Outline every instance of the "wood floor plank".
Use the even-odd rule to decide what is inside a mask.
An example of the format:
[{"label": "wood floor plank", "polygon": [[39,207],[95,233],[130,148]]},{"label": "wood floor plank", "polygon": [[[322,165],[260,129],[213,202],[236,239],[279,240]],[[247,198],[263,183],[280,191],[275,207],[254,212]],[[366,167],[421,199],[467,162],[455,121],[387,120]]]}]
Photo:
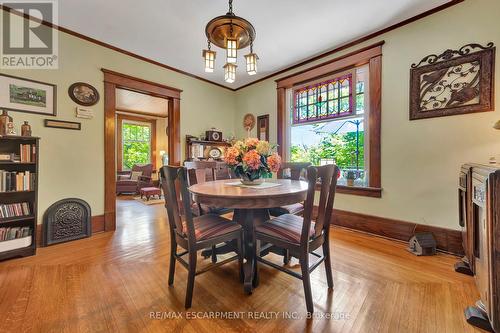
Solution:
[{"label": "wood floor plank", "polygon": [[[117,232],[97,234],[90,238],[38,249],[37,256],[0,262],[0,332],[191,332],[202,333],[237,332],[479,332],[464,321],[463,308],[474,303],[478,296],[472,277],[458,274],[453,271],[453,265],[458,258],[441,253],[432,257],[417,257],[406,251],[406,244],[334,227],[331,233],[331,249],[334,283],[334,290],[328,291],[323,265],[312,273],[312,290],[316,316],[311,320],[306,319],[304,294],[301,281],[269,267],[261,265],[260,276],[261,283],[252,295],[246,295],[239,281],[236,261],[196,277],[192,309],[186,312],[183,306],[186,287],[187,271],[177,263],[174,286],[167,285],[170,244],[166,214],[163,205],[144,205],[136,201],[125,198],[117,202]],[[231,313],[241,313],[241,317],[229,319],[199,317]],[[207,265],[211,261],[199,257],[198,265]],[[270,259],[280,264],[281,258],[271,254]],[[294,269],[298,269],[295,258],[290,265]]]}]

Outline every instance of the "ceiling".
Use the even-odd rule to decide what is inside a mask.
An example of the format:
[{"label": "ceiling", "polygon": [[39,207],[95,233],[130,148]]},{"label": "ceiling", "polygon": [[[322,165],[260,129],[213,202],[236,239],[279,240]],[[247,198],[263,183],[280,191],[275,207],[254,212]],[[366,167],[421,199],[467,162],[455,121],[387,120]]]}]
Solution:
[{"label": "ceiling", "polygon": [[168,100],[163,98],[156,97],[145,94],[123,89],[117,88],[116,91],[116,109],[120,111],[130,112],[135,113],[146,114],[157,117],[168,117]]},{"label": "ceiling", "polygon": [[98,40],[229,87],[237,88],[284,68],[334,48],[342,44],[389,26],[450,1],[448,0],[300,0],[234,0],[233,6],[235,14],[249,20],[254,26],[257,32],[254,49],[260,58],[257,76],[246,75],[243,56],[249,50],[240,50],[238,56],[238,70],[236,80],[233,84],[228,84],[223,81],[224,50],[213,47],[217,51],[216,70],[212,73],[204,73],[201,49],[206,48],[205,25],[211,18],[227,13],[228,5],[227,0],[151,0],[147,1],[127,0],[65,0],[59,2],[59,25]]}]

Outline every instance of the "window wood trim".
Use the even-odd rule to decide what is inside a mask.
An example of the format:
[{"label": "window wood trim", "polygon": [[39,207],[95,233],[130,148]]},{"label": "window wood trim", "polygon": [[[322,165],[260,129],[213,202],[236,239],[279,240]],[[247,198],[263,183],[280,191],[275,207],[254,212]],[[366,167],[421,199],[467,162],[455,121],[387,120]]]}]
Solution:
[{"label": "window wood trim", "polygon": [[337,186],[337,193],[349,194],[381,198],[381,83],[382,57],[382,47],[384,41],[380,42],[348,54],[317,65],[310,68],[276,80],[277,86],[277,133],[278,153],[284,157],[285,130],[287,125],[286,116],[286,90],[298,85],[330,75],[356,67],[369,64],[369,80],[370,94],[369,98],[370,114],[368,121],[369,133],[369,183],[367,187],[363,187]]},{"label": "window wood trim", "polygon": [[157,142],[156,133],[156,119],[150,119],[128,115],[118,114],[117,117],[117,171],[123,171],[123,149],[122,126],[123,120],[127,120],[135,122],[148,123],[150,124],[151,132],[151,164],[153,164],[153,169],[157,171],[156,164],[156,160],[157,156],[156,151],[156,140]]}]

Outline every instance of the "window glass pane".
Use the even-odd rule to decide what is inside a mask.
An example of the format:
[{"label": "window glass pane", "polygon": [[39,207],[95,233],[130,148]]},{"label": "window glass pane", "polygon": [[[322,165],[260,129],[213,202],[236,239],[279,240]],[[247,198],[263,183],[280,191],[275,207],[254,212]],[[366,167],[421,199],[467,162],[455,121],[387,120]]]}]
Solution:
[{"label": "window glass pane", "polygon": [[123,154],[122,159],[123,163],[122,167],[125,169],[130,169],[137,164],[146,164],[151,163],[151,129],[149,125],[130,123],[123,122],[122,125],[122,148]]},{"label": "window glass pane", "polygon": [[358,81],[356,85],[356,93],[359,94],[364,93],[364,82],[362,81]]},{"label": "window glass pane", "polygon": [[350,81],[349,79],[345,79],[340,82],[341,84],[341,95],[342,97],[351,95],[350,94]]},{"label": "window glass pane", "polygon": [[362,113],[363,110],[364,112],[364,94],[358,94],[356,97],[356,110],[359,112],[357,113]]},{"label": "window glass pane", "polygon": [[349,112],[350,110],[350,98],[348,97],[345,97],[341,98],[340,107],[340,111],[338,112],[342,113]]},{"label": "window glass pane", "polygon": [[290,161],[295,162],[309,162],[315,165],[321,165],[334,163],[338,165],[341,171],[341,176],[338,183],[345,185],[347,182],[347,178],[354,178],[355,185],[364,186],[368,185],[367,176],[365,172],[364,135],[364,119],[360,117],[345,120],[341,119],[332,121],[310,124],[305,124],[291,127]]}]

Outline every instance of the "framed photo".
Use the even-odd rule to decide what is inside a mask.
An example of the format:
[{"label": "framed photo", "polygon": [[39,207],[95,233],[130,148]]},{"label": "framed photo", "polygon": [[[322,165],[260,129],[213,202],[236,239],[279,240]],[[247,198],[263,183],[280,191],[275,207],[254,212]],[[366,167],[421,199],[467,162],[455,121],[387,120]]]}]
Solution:
[{"label": "framed photo", "polygon": [[479,112],[494,111],[494,69],[495,49],[492,42],[484,47],[478,44],[468,44],[457,50],[447,50],[440,55],[430,55],[421,60],[419,64],[413,64],[410,73],[410,120],[456,115]]},{"label": "framed photo", "polygon": [[69,86],[68,93],[71,99],[76,103],[83,106],[93,106],[98,102],[100,97],[98,92],[96,88],[89,84],[82,82],[77,82]]},{"label": "framed photo", "polygon": [[64,121],[48,119],[45,119],[44,122],[45,127],[74,130],[81,130],[81,123],[77,122]]},{"label": "framed photo", "polygon": [[56,116],[57,96],[57,89],[56,85],[38,81],[23,78],[0,74],[0,107],[8,110],[38,114]]},{"label": "framed photo", "polygon": [[262,140],[269,141],[269,115],[262,115],[257,117],[257,136],[259,140]]}]

